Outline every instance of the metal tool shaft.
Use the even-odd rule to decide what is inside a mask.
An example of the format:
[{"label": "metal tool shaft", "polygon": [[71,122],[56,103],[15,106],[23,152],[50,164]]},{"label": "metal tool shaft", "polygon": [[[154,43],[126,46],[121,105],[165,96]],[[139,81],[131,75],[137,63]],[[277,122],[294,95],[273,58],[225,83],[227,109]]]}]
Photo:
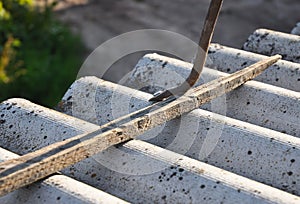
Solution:
[{"label": "metal tool shaft", "polygon": [[217,20],[222,4],[223,0],[212,0],[210,4],[208,12],[205,21],[202,31],[200,39],[198,44],[196,56],[191,72],[187,78],[182,84],[177,87],[169,88],[171,89],[166,90],[160,94],[151,98],[149,101],[160,101],[172,95],[178,96],[182,95],[192,87],[198,80],[205,64],[206,58],[207,58],[208,50],[212,37]]}]

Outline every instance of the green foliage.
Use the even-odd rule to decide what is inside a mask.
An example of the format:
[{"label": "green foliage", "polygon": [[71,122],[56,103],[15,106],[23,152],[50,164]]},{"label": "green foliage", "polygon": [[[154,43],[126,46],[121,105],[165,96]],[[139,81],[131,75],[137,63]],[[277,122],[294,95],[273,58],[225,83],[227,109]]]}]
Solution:
[{"label": "green foliage", "polygon": [[54,19],[52,10],[54,5],[47,6],[43,9],[38,9],[32,6],[32,0],[1,0],[0,3],[0,101],[4,100],[11,97],[21,97],[26,98],[37,103],[51,107],[57,103],[71,83],[75,80],[76,75],[82,61],[83,51],[83,47],[82,43],[78,37],[71,33],[69,29],[61,23]]}]

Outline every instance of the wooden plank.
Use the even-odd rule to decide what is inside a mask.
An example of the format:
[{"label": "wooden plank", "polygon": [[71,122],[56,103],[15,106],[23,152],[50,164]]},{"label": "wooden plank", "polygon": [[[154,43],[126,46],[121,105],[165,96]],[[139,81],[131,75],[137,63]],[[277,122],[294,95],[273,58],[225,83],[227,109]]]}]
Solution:
[{"label": "wooden plank", "polygon": [[[86,134],[79,135],[64,141],[58,142],[31,153],[25,155],[18,158],[6,161],[0,164],[0,197],[21,187],[25,186],[67,167],[108,148],[110,146],[124,142],[137,136],[148,130],[182,115],[193,110],[203,104],[213,99],[238,87],[247,81],[252,79],[260,74],[271,65],[282,58],[279,54],[264,60],[258,62],[244,69],[225,77],[214,80],[208,83],[190,90],[186,94],[171,102],[167,100],[162,102],[153,105],[156,109],[150,112],[148,107],[131,114],[123,117],[106,125],[99,127],[99,130]],[[117,125],[118,127],[111,129],[107,128]],[[161,105],[165,103],[162,107],[158,107],[157,104]],[[128,122],[126,121],[130,118],[134,118]]]}]

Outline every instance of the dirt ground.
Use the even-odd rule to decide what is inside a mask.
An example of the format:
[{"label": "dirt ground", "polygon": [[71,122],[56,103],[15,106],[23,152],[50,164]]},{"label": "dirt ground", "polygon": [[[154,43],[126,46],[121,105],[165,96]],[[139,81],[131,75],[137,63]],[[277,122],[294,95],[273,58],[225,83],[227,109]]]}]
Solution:
[{"label": "dirt ground", "polygon": [[[124,0],[62,0],[58,5],[56,13],[59,19],[71,26],[74,32],[79,33],[82,37],[85,44],[90,51],[94,49],[105,41],[117,35],[134,30],[148,28],[163,29],[173,31],[184,35],[197,42],[199,37],[210,0]],[[216,28],[213,41],[224,45],[241,48],[249,35],[257,28],[266,28],[286,32],[290,32],[297,22],[300,21],[300,0],[224,0],[223,6]],[[125,63],[126,67],[133,67],[136,60],[130,59]],[[125,70],[121,71],[117,75],[123,75]],[[124,61],[122,65],[124,68]]]}]

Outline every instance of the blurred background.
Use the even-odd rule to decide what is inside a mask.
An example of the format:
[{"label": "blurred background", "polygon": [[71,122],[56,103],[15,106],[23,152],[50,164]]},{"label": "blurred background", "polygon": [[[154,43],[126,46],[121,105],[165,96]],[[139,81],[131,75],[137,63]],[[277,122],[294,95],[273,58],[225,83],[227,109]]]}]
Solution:
[{"label": "blurred background", "polygon": [[[107,40],[125,32],[148,28],[163,29],[176,32],[184,35],[196,42],[198,41],[200,33],[209,4],[210,0],[99,0],[62,0],[58,1],[46,0],[0,0],[0,101],[13,97],[23,97],[37,103],[51,107],[57,103],[71,83],[76,79],[76,74],[84,60],[94,49]],[[225,0],[215,31],[213,42],[237,48],[241,48],[249,35],[257,28],[265,28],[289,33],[300,19],[300,0]],[[144,53],[136,53],[117,61],[104,78],[116,82],[132,69],[138,60]]]}]

